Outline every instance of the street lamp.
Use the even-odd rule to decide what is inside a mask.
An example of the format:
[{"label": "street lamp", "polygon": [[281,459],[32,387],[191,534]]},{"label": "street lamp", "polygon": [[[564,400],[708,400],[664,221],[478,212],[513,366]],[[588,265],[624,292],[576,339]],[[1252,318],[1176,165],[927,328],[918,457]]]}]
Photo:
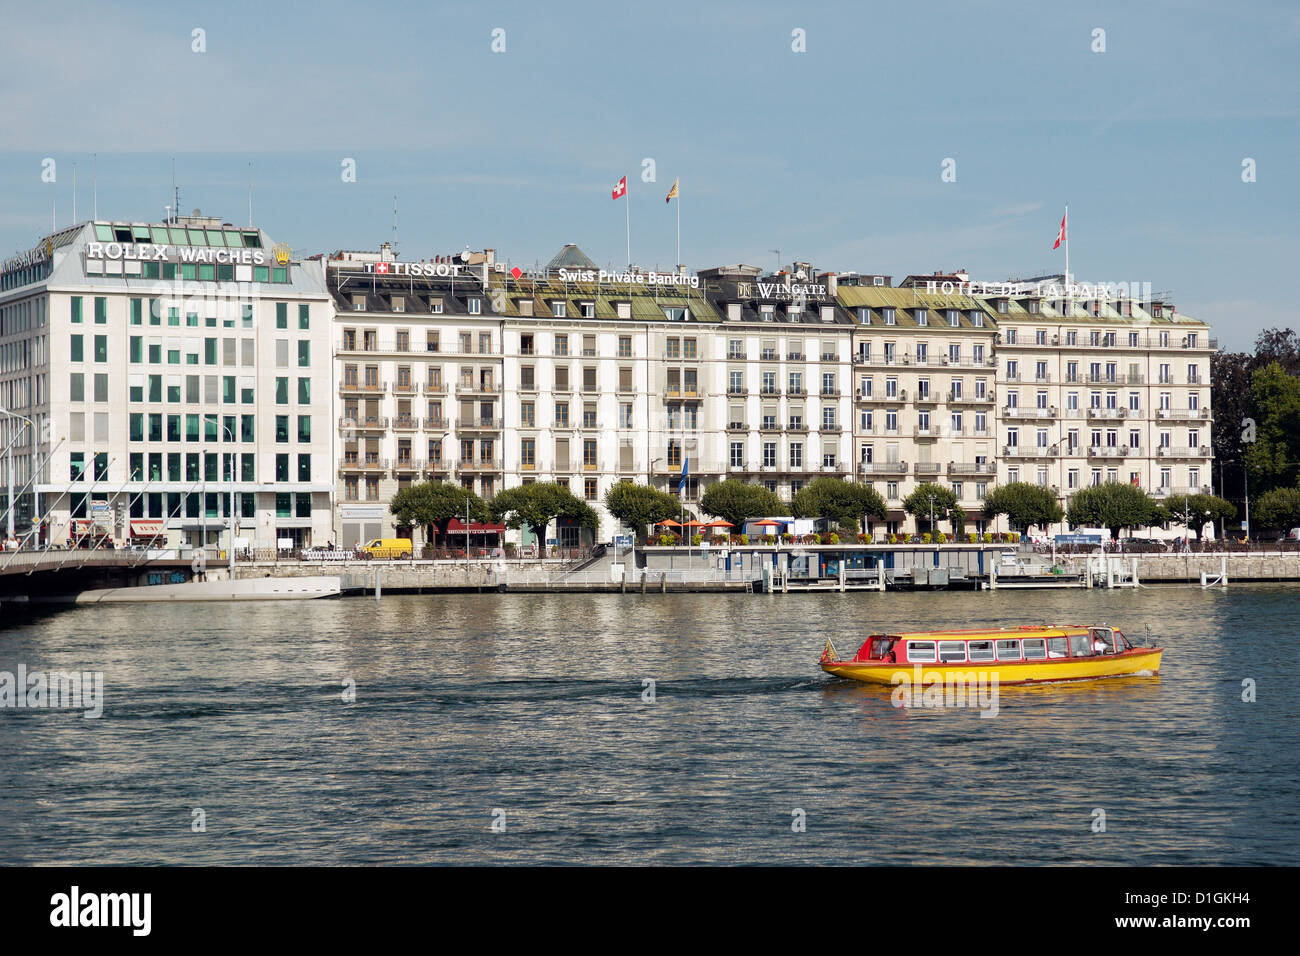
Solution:
[{"label": "street lamp", "polygon": [[[14,537],[14,521],[16,506],[14,500],[12,449],[17,440],[17,434],[10,441],[6,448],[7,496],[7,533],[6,542]],[[35,434],[35,426],[33,421],[25,416],[19,415],[0,407],[0,415],[25,422],[27,427],[32,429],[33,437]],[[36,516],[34,510],[33,515],[33,523]],[[20,427],[18,435],[23,431]]]},{"label": "street lamp", "polygon": [[929,501],[930,507],[929,529],[932,537],[934,533],[934,507],[935,495],[932,493],[928,493],[927,497]]}]

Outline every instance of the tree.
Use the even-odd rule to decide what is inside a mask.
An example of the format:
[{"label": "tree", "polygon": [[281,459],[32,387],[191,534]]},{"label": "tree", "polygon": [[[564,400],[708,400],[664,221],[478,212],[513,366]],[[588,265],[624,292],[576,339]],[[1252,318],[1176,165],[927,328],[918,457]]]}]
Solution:
[{"label": "tree", "polygon": [[1300,527],[1300,488],[1281,488],[1267,492],[1254,501],[1251,513],[1252,523],[1265,528],[1284,531],[1294,527]]},{"label": "tree", "polygon": [[398,525],[424,529],[429,525],[435,525],[439,535],[445,538],[451,519],[465,520],[467,512],[471,521],[486,521],[490,515],[486,503],[471,490],[459,485],[440,481],[416,483],[397,492],[392,499],[390,510]]},{"label": "tree", "polygon": [[1066,517],[1071,526],[1106,527],[1116,539],[1121,529],[1145,527],[1161,522],[1163,509],[1139,486],[1114,481],[1081,489],[1071,498]]},{"label": "tree", "polygon": [[796,493],[791,504],[793,515],[800,518],[826,518],[851,531],[857,531],[859,520],[864,516],[871,516],[883,521],[888,516],[885,501],[873,487],[864,483],[847,481],[838,478],[822,477],[816,479]]},{"label": "tree", "polygon": [[[904,510],[915,517],[918,523],[925,521],[930,532],[935,530],[934,523],[945,520],[953,520],[955,532],[956,525],[964,521],[966,514],[960,506],[952,489],[934,482],[925,482],[918,485],[914,490],[903,502]],[[933,513],[933,524],[930,520]]]},{"label": "tree", "polygon": [[1300,379],[1288,373],[1280,363],[1272,362],[1254,371],[1251,377],[1249,396],[1249,409],[1255,421],[1254,441],[1248,444],[1245,454],[1253,489],[1263,492],[1274,488],[1293,488],[1300,473],[1300,402]]},{"label": "tree", "polygon": [[638,539],[644,539],[645,526],[676,517],[681,512],[681,503],[674,495],[645,485],[640,485],[629,482],[617,482],[608,489],[605,496],[605,505],[610,514],[632,528]]},{"label": "tree", "polygon": [[986,518],[1005,515],[1013,529],[1022,531],[1033,525],[1044,528],[1063,519],[1064,513],[1053,490],[1047,487],[1027,482],[1012,482],[994,487],[988,492],[983,504],[983,512]]},{"label": "tree", "polygon": [[760,486],[751,484],[735,479],[728,479],[709,486],[701,497],[699,505],[703,512],[729,522],[737,528],[742,527],[747,519],[780,514],[785,510],[785,504],[776,494]]},{"label": "tree", "polygon": [[546,529],[552,520],[559,518],[575,520],[595,533],[599,532],[599,516],[588,504],[575,496],[565,487],[553,482],[535,482],[500,491],[492,500],[490,510],[494,518],[512,528],[527,527],[539,541],[538,556],[542,557]]},{"label": "tree", "polygon": [[1234,519],[1238,509],[1232,504],[1219,496],[1199,493],[1186,495],[1182,494],[1171,495],[1160,504],[1165,520],[1187,523],[1189,530],[1193,527],[1202,527],[1205,523]]},{"label": "tree", "polygon": [[[1215,426],[1210,433],[1215,457],[1220,466],[1215,470],[1220,480],[1219,495],[1235,503],[1243,502],[1245,492],[1243,463],[1248,449],[1255,440],[1249,423],[1263,420],[1265,410],[1260,408],[1258,397],[1252,394],[1252,375],[1275,361],[1290,376],[1300,375],[1300,336],[1289,329],[1265,329],[1258,334],[1253,351],[1246,353],[1218,352],[1211,356],[1212,408]],[[1259,492],[1270,488],[1270,479],[1262,474],[1257,476],[1252,468],[1250,486]]]}]

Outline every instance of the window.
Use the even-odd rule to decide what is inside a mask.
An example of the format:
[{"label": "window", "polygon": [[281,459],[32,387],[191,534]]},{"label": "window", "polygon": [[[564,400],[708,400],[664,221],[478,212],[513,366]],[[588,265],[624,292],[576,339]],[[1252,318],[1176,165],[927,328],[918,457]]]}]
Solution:
[{"label": "window", "polygon": [[481,299],[474,297],[472,297],[467,300],[469,314],[476,315],[481,313]]},{"label": "window", "polygon": [[907,661],[915,663],[935,663],[935,641],[908,641],[907,646]]}]

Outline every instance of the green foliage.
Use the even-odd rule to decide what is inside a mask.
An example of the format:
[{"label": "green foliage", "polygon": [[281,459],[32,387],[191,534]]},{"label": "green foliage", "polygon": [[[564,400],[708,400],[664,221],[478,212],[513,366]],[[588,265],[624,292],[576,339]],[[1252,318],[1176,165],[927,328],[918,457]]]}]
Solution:
[{"label": "green foliage", "polygon": [[494,518],[512,528],[526,527],[541,541],[545,541],[545,531],[550,522],[558,518],[572,519],[596,533],[599,529],[599,517],[592,508],[564,487],[553,482],[536,482],[500,491],[493,499],[490,509]]},{"label": "green foliage", "polygon": [[1120,529],[1145,527],[1161,522],[1161,510],[1154,500],[1139,486],[1118,482],[1109,482],[1081,489],[1071,498],[1066,517],[1072,526],[1104,527],[1109,529],[1114,537],[1118,537]]},{"label": "green foliage", "polygon": [[931,514],[931,497],[933,497],[933,515],[935,523],[945,520],[964,521],[965,512],[958,503],[956,496],[951,488],[934,482],[926,482],[918,485],[914,490],[903,502],[904,510],[915,517],[919,523],[924,522],[929,525]]},{"label": "green foliage", "polygon": [[416,483],[397,492],[390,503],[390,510],[399,526],[406,526],[423,529],[429,525],[436,525],[439,535],[445,536],[451,519],[465,520],[467,503],[470,521],[484,522],[490,518],[490,512],[484,500],[471,490],[456,484],[438,481]]},{"label": "green foliage", "polygon": [[1253,526],[1285,531],[1295,527],[1300,527],[1300,488],[1281,488],[1268,491],[1252,502],[1251,520]]},{"label": "green foliage", "polygon": [[821,476],[795,494],[791,504],[793,516],[801,518],[827,518],[851,532],[856,532],[860,518],[866,514],[883,521],[887,514],[885,501],[875,489],[868,484]]},{"label": "green foliage", "polygon": [[1003,485],[998,485],[989,490],[983,505],[984,515],[989,518],[998,515],[1005,515],[1012,527],[1026,529],[1033,524],[1043,528],[1048,525],[1062,520],[1064,512],[1050,488],[1027,482],[1014,482]]},{"label": "green foliage", "polygon": [[1276,361],[1254,371],[1251,378],[1249,407],[1255,422],[1255,441],[1247,444],[1245,457],[1250,473],[1252,489],[1260,491],[1294,487],[1300,472],[1300,402],[1300,379],[1290,374]]},{"label": "green foliage", "polygon": [[678,517],[681,512],[681,502],[673,495],[648,486],[619,481],[609,488],[605,496],[605,505],[610,514],[632,528],[637,538],[643,538],[646,525]]},{"label": "green foliage", "polygon": [[1182,523],[1190,517],[1189,522],[1192,527],[1199,527],[1208,521],[1232,520],[1238,511],[1233,504],[1218,496],[1198,493],[1187,495],[1180,494],[1170,496],[1160,504],[1161,518],[1165,521],[1175,521]]},{"label": "green foliage", "polygon": [[785,510],[785,505],[777,495],[760,486],[733,479],[728,479],[709,486],[700,499],[700,511],[729,522],[738,529],[749,519],[780,514]]}]

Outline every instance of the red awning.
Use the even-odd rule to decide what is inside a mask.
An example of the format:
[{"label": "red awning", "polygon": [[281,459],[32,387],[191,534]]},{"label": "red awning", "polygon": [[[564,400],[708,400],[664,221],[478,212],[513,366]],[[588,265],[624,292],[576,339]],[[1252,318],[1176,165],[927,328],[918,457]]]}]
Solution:
[{"label": "red awning", "polygon": [[[505,533],[505,524],[490,524],[471,522],[469,526],[469,534],[484,534]],[[449,522],[447,533],[452,534],[465,534],[466,530],[463,522],[454,519]]]},{"label": "red awning", "polygon": [[162,520],[131,520],[130,525],[130,536],[153,537],[163,535],[164,523]]}]

